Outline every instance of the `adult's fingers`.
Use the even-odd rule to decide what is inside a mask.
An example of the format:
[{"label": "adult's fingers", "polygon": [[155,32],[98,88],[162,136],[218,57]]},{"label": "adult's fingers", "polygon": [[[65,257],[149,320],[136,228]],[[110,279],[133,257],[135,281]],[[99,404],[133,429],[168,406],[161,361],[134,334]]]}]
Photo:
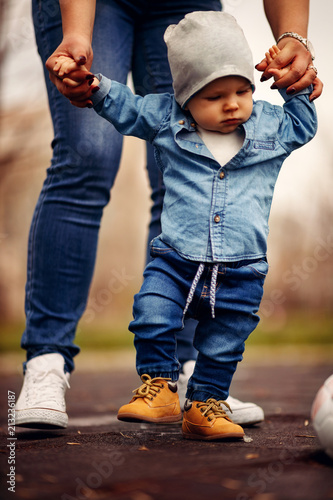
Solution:
[{"label": "adult's fingers", "polygon": [[[73,71],[67,76],[61,78],[64,84],[70,87],[74,88],[79,86],[82,84],[87,83],[89,87],[93,81],[94,77],[94,75],[83,70],[76,70],[78,71]],[[85,86],[83,85],[82,89]]]},{"label": "adult's fingers", "polygon": [[51,80],[55,85],[59,91],[67,98],[71,100],[79,100],[86,95],[90,88],[90,81],[85,79],[77,85],[73,82],[67,85],[66,79],[63,80],[54,75],[55,74],[50,73],[49,76]]},{"label": "adult's fingers", "polygon": [[323,91],[323,83],[317,76],[316,78],[313,82],[313,91],[310,96],[310,101],[314,101],[312,100],[319,98]]},{"label": "adult's fingers", "polygon": [[89,107],[89,108],[93,107],[92,101],[88,99],[84,100],[86,101],[70,101],[72,105],[73,105],[79,108],[84,108]]}]

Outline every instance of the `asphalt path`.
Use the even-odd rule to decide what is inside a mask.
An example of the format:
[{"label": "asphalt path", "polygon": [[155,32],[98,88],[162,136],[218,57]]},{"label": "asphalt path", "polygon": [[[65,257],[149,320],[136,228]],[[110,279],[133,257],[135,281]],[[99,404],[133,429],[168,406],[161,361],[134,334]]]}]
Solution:
[{"label": "asphalt path", "polygon": [[3,373],[0,379],[1,391],[1,499],[66,500],[106,499],[123,500],[204,500],[208,499],[263,500],[333,500],[333,463],[322,450],[310,420],[310,410],[313,399],[320,385],[332,373],[332,366],[327,362],[298,363],[277,361],[273,358],[265,363],[241,364],[232,385],[232,395],[246,401],[253,401],[262,406],[265,412],[265,421],[259,425],[247,427],[245,440],[211,442],[189,441],[182,438],[180,424],[166,425],[142,424],[119,422],[116,418],[117,408],[131,398],[131,391],[141,383],[130,364],[120,364],[103,371],[80,368],[71,376],[71,387],[67,395],[67,408],[70,419],[68,429],[59,431],[40,431],[16,428],[14,441],[8,430],[8,394],[18,395],[22,381],[20,373]]}]

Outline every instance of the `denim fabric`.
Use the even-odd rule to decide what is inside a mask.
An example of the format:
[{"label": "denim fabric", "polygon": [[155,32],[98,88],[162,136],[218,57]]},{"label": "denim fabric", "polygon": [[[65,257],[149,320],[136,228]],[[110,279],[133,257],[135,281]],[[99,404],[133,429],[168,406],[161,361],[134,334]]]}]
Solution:
[{"label": "denim fabric", "polygon": [[[54,130],[53,157],[34,214],[29,237],[26,295],[26,328],[22,338],[22,347],[27,349],[27,359],[50,352],[59,352],[64,355],[68,372],[74,368],[73,356],[79,352],[79,347],[73,344],[77,323],[85,308],[94,267],[100,221],[118,170],[122,144],[122,137],[114,128],[87,109],[74,108],[50,81],[44,63],[62,40],[61,18],[58,0],[32,0],[32,12],[38,50],[42,60]],[[176,23],[188,12],[195,10],[221,10],[219,0],[166,0],[155,2],[148,0],[98,0],[93,40],[94,59],[92,71],[104,70],[110,77],[124,83],[131,69],[136,92],[142,95],[149,93],[171,91],[171,80],[163,34],[169,23]],[[159,221],[163,197],[162,177],[155,164],[149,144],[148,170],[152,188],[153,205],[149,241],[160,232]]]},{"label": "denim fabric", "polygon": [[252,115],[243,126],[245,137],[242,149],[223,167],[216,161],[197,133],[195,124],[188,113],[182,110],[171,94],[141,96],[134,96],[128,87],[102,77],[100,91],[96,93],[96,111],[113,124],[123,135],[133,135],[150,142],[155,148],[155,158],[162,172],[166,191],[163,204],[161,240],[177,250],[179,254],[188,259],[204,262],[235,261],[265,257],[267,249],[268,221],[275,184],[283,162],[292,151],[310,141],[316,133],[317,122],[314,104],[309,102],[310,89],[291,97],[280,91],[286,101],[282,107],[263,101],[254,102]]},{"label": "denim fabric", "polygon": [[[194,372],[189,382],[187,395],[191,400],[205,401],[208,397],[226,400],[233,374],[244,350],[244,343],[259,321],[257,314],[262,296],[264,280],[268,270],[267,260],[257,260],[228,263],[221,263],[219,267],[216,294],[215,319],[212,318],[209,296],[211,282],[212,264],[206,264],[204,272],[198,284],[188,311],[188,317],[198,320],[194,341],[194,345],[199,353]],[[169,377],[176,382],[178,378],[179,365],[176,349],[176,333],[182,329],[182,318],[187,296],[198,267],[199,263],[182,258],[176,251],[157,239],[152,246],[153,259],[147,266],[144,273],[144,281],[140,292],[135,296],[133,311],[134,320],[130,324],[130,329],[135,335],[135,345],[137,353],[137,370],[139,374],[147,373],[152,377],[160,376]]]}]

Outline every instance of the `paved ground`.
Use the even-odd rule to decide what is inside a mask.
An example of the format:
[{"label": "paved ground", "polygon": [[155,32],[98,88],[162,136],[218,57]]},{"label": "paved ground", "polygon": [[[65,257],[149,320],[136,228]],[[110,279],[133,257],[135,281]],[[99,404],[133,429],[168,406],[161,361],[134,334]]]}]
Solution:
[{"label": "paved ground", "polygon": [[[1,378],[1,397],[3,401],[1,413],[1,499],[66,500],[78,499],[151,500],[225,499],[246,500],[333,500],[333,463],[321,450],[309,418],[310,407],[314,396],[322,382],[332,373],[332,366],[327,362],[285,362],[281,359],[269,358],[266,363],[242,362],[233,384],[232,394],[242,399],[255,401],[264,408],[266,416],[264,423],[246,429],[247,442],[235,441],[208,443],[182,440],[180,425],[154,425],[121,423],[116,420],[116,409],[130,398],[131,390],[140,384],[131,364],[119,357],[112,370],[91,372],[89,367],[79,367],[72,377],[68,398],[69,428],[63,431],[38,431],[17,429],[15,445],[10,453],[8,436],[6,399],[8,390],[19,394],[22,377],[17,373],[4,373]],[[10,466],[8,462],[11,456],[15,458],[15,492],[8,491]]]}]

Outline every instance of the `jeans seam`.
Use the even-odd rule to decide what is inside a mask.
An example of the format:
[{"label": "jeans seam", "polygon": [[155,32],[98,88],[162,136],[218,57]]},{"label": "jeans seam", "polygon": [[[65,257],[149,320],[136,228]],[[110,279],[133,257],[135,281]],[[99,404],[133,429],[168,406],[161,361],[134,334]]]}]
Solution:
[{"label": "jeans seam", "polygon": [[28,268],[27,283],[29,283],[29,290],[26,297],[27,301],[27,306],[29,305],[27,313],[27,324],[31,314],[31,297],[33,294],[33,284],[32,279],[34,267],[35,253],[35,243],[36,231],[38,223],[42,209],[43,204],[47,194],[47,190],[50,182],[51,175],[47,177],[44,183],[45,192],[43,197],[39,200],[39,204],[36,208],[35,213],[33,217],[31,228],[31,234],[29,244],[29,255]]},{"label": "jeans seam", "polygon": [[[31,297],[33,294],[33,286],[32,279],[34,266],[36,229],[37,229],[38,222],[44,201],[47,194],[47,189],[51,181],[51,176],[53,175],[48,175],[45,180],[43,189],[45,190],[43,197],[39,199],[39,203],[36,207],[31,226],[30,236],[29,243],[29,259],[27,265],[28,269],[27,276],[27,292],[26,296],[27,312],[26,311],[27,319],[27,324],[28,324],[32,312],[31,303]],[[38,2],[38,11],[39,25],[40,35],[43,40],[44,46],[47,50],[49,47],[45,34],[45,30],[44,19],[42,13],[42,4],[40,0]],[[29,290],[28,287],[28,282],[29,284]]]},{"label": "jeans seam", "polygon": [[153,73],[151,69],[151,67],[149,63],[149,59],[147,54],[146,39],[145,37],[143,44],[143,51],[145,62],[147,73],[151,79],[152,83],[151,88],[153,91],[152,93],[156,93],[157,89],[156,81]]}]

